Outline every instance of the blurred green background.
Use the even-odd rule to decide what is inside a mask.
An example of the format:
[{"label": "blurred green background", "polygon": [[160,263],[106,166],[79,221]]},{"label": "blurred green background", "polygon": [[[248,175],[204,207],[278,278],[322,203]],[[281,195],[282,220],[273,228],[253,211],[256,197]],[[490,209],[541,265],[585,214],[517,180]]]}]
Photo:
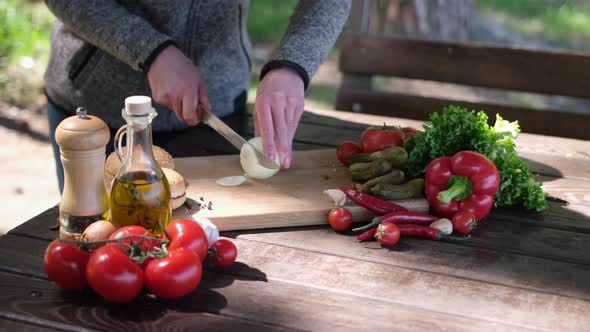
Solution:
[{"label": "blurred green background", "polygon": [[[36,0],[0,0],[0,101],[23,108],[31,107],[38,99],[41,92],[43,70],[46,65],[49,51],[49,33],[53,17],[42,1]],[[582,50],[590,50],[590,0],[474,0],[483,15],[494,19],[504,26],[525,35],[555,43],[561,47]],[[267,56],[273,46],[277,45],[288,23],[288,19],[298,0],[252,0],[248,22],[248,29],[255,48],[265,50]],[[333,104],[336,87],[323,84],[311,88],[307,96],[309,100],[329,108]],[[256,73],[253,73],[252,90],[257,86]],[[264,56],[253,57],[260,62]],[[337,57],[332,55],[331,61],[336,61]]]}]

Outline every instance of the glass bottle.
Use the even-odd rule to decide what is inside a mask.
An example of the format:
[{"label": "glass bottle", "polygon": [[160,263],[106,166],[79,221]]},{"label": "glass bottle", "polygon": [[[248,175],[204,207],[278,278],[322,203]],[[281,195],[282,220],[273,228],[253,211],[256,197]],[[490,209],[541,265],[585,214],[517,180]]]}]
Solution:
[{"label": "glass bottle", "polygon": [[[122,111],[122,115],[127,124],[120,128],[115,137],[115,149],[122,162],[121,166],[113,182],[110,199],[111,211],[111,221],[118,226],[137,225],[142,226],[158,236],[162,233],[160,223],[165,226],[169,223],[171,212],[171,194],[168,182],[162,170],[155,160],[152,150],[152,139],[151,122],[157,115],[151,104],[151,98],[144,96],[132,96],[125,99],[125,107]],[[127,153],[125,157],[122,148],[122,139],[125,133],[127,137]]]}]

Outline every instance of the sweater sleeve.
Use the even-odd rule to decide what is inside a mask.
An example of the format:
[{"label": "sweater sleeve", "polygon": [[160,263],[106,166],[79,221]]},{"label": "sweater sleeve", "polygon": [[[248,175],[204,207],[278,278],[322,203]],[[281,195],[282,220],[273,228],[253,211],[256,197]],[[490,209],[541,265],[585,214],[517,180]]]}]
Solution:
[{"label": "sweater sleeve", "polygon": [[310,78],[315,74],[320,64],[324,61],[346,22],[350,10],[351,0],[300,0],[291,18],[286,32],[282,39],[280,44],[271,57],[268,63],[261,70],[261,80],[269,70],[279,67],[289,67],[297,71],[304,81],[306,88]]},{"label": "sweater sleeve", "polygon": [[45,0],[46,5],[63,24],[68,29],[81,38],[129,65],[136,70],[145,70],[149,68],[149,62],[153,60],[155,53],[161,51],[163,45],[169,45],[172,41],[170,37],[152,27],[150,23],[143,18],[132,13],[115,0]]}]

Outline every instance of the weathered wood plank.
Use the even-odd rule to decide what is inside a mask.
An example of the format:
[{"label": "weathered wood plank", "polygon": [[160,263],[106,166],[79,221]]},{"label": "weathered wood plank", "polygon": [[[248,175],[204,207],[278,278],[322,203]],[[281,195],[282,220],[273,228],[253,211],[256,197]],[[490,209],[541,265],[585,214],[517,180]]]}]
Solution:
[{"label": "weathered wood plank", "polygon": [[[89,290],[77,292],[64,292],[50,282],[0,272],[0,287],[1,293],[0,316],[48,327],[52,329],[77,331],[84,330],[165,331],[189,330],[194,331],[223,331],[232,330],[255,331],[284,331],[291,330],[280,326],[264,324],[240,318],[203,312],[198,307],[205,307],[203,303],[184,305],[182,301],[173,302],[159,301],[144,295],[129,305],[120,305],[107,303]],[[220,294],[211,289],[203,289],[200,293],[207,299],[217,301],[216,306],[220,309],[226,299]],[[217,310],[212,305],[211,310]],[[191,295],[196,297],[201,294]]]},{"label": "weathered wood plank", "polygon": [[345,73],[372,75],[383,75],[448,82],[503,89],[590,98],[590,56],[579,52],[564,52],[549,50],[533,50],[510,47],[486,46],[472,43],[466,44],[359,34],[347,34],[343,38],[340,60],[340,69]]},{"label": "weathered wood plank", "polygon": [[[590,122],[590,112],[586,113],[568,112],[561,110],[537,109],[486,102],[475,102],[460,100],[453,100],[429,96],[422,96],[391,92],[369,91],[346,88],[340,88],[338,94],[335,108],[351,112],[355,107],[366,113],[412,118],[418,120],[427,120],[430,113],[436,112],[448,105],[456,105],[471,109],[484,110],[489,114],[499,113],[504,117],[510,119],[518,119],[520,124],[524,131],[532,133],[581,139],[590,139],[590,135],[586,129],[586,124]],[[567,125],[553,126],[554,122]]]},{"label": "weathered wood plank", "polygon": [[[239,264],[222,272],[243,277],[248,279],[278,281],[293,285],[314,288],[303,292],[330,291],[322,296],[330,298],[332,293],[352,295],[372,300],[380,299],[431,310],[495,321],[499,317],[505,317],[505,322],[520,326],[562,329],[578,327],[562,321],[576,318],[580,311],[590,309],[590,303],[579,299],[589,299],[590,293],[585,281],[590,273],[587,266],[576,265],[477,249],[450,244],[424,241],[406,241],[407,245],[401,244],[392,251],[368,249],[346,237],[324,228],[323,232],[319,231],[302,233],[296,231],[239,235],[236,243],[240,249]],[[43,277],[41,253],[48,242],[32,239],[17,241],[13,237],[0,242],[4,248],[0,253],[3,268],[15,273],[20,269],[23,274]],[[570,309],[564,318],[562,311],[547,310],[547,308],[562,308],[566,306]],[[544,313],[543,319],[535,321],[533,316]],[[25,255],[22,254],[22,247],[33,249]],[[425,252],[414,249],[416,243]],[[272,239],[273,234],[279,234],[280,238]],[[258,292],[262,284],[255,284]],[[479,309],[465,311],[475,306]],[[27,267],[21,262],[27,260]],[[539,292],[529,291],[538,288]],[[355,309],[362,310],[359,304]]]},{"label": "weathered wood plank", "polygon": [[545,192],[551,196],[556,197],[572,204],[579,204],[590,205],[590,181],[582,181],[578,179],[556,178],[545,176],[536,176],[537,180],[543,181],[543,188]]},{"label": "weathered wood plank", "polygon": [[492,210],[491,217],[500,222],[505,222],[525,224],[529,224],[533,226],[550,228],[555,229],[573,232],[590,233],[590,206],[582,204],[565,204],[550,200],[546,210],[539,214],[525,211],[524,209],[519,207],[501,208],[496,208]]},{"label": "weathered wood plank", "polygon": [[[54,331],[57,329],[38,325],[26,323],[22,321],[8,319],[2,316],[2,313],[0,313],[0,330],[4,331],[17,332],[30,332],[34,331],[39,332],[39,331],[43,332]],[[65,328],[62,330],[69,331],[79,331],[83,329],[71,329]]]},{"label": "weathered wood plank", "polygon": [[59,234],[57,230],[51,230],[59,225],[58,219],[59,215],[59,210],[58,206],[50,208],[20,225],[7,232],[7,234],[20,234],[21,236],[32,237],[49,240],[59,237]]},{"label": "weathered wood plank", "polygon": [[[428,309],[432,309],[485,319],[497,319],[507,323],[543,329],[572,329],[581,328],[586,322],[578,325],[583,318],[590,302],[582,300],[498,285],[492,283],[467,280],[463,276],[451,277],[435,273],[403,268],[393,265],[397,263],[396,251],[389,252],[392,265],[379,264],[345,257],[347,249],[335,255],[328,255],[308,250],[294,250],[284,244],[272,245],[265,243],[247,243],[238,237],[237,244],[241,248],[240,257],[241,261],[266,273],[268,280],[276,278],[293,283],[303,284],[310,287],[325,288],[372,297],[382,298]],[[568,307],[566,323],[560,308]],[[579,320],[570,326],[570,319]]]},{"label": "weathered wood plank", "polygon": [[12,235],[5,235],[0,238],[0,271],[28,276],[33,276],[37,278],[47,278],[43,265],[44,253],[50,242],[49,240],[30,238]]},{"label": "weathered wood plank", "polygon": [[451,243],[435,242],[413,239],[404,239],[393,249],[381,249],[377,243],[357,243],[352,237],[335,233],[331,229],[314,227],[295,230],[258,233],[237,233],[231,232],[226,234],[241,239],[317,252],[366,261],[476,280],[496,284],[573,297],[586,300],[590,300],[590,288],[585,281],[590,275],[590,268],[586,265],[570,263],[516,254],[473,246],[461,246]]},{"label": "weathered wood plank", "polygon": [[[335,291],[329,288],[313,287],[280,278],[270,279],[255,268],[236,263],[232,269],[223,273],[205,271],[201,285],[197,290],[179,301],[163,301],[144,296],[127,306],[115,306],[100,299],[90,291],[67,293],[61,291],[51,282],[0,272],[0,312],[10,312],[22,317],[28,317],[68,324],[85,326],[102,330],[123,327],[128,331],[138,331],[199,328],[218,330],[236,329],[247,330],[277,330],[281,327],[303,330],[355,330],[384,328],[390,330],[423,330],[427,331],[443,329],[462,331],[477,330],[521,330],[521,326],[514,326],[495,320],[479,320],[457,313],[442,314],[437,311],[402,304],[393,300],[365,296],[361,294]],[[215,313],[224,317],[202,314],[201,312]]]}]

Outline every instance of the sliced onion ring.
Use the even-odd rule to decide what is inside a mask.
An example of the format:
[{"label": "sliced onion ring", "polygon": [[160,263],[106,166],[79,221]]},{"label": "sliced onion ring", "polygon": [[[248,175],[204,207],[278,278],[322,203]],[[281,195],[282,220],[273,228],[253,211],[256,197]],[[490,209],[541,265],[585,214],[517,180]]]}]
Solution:
[{"label": "sliced onion ring", "polygon": [[241,176],[229,176],[220,178],[216,180],[216,184],[226,187],[231,187],[238,186],[244,183],[248,179],[244,176],[240,175]]}]

